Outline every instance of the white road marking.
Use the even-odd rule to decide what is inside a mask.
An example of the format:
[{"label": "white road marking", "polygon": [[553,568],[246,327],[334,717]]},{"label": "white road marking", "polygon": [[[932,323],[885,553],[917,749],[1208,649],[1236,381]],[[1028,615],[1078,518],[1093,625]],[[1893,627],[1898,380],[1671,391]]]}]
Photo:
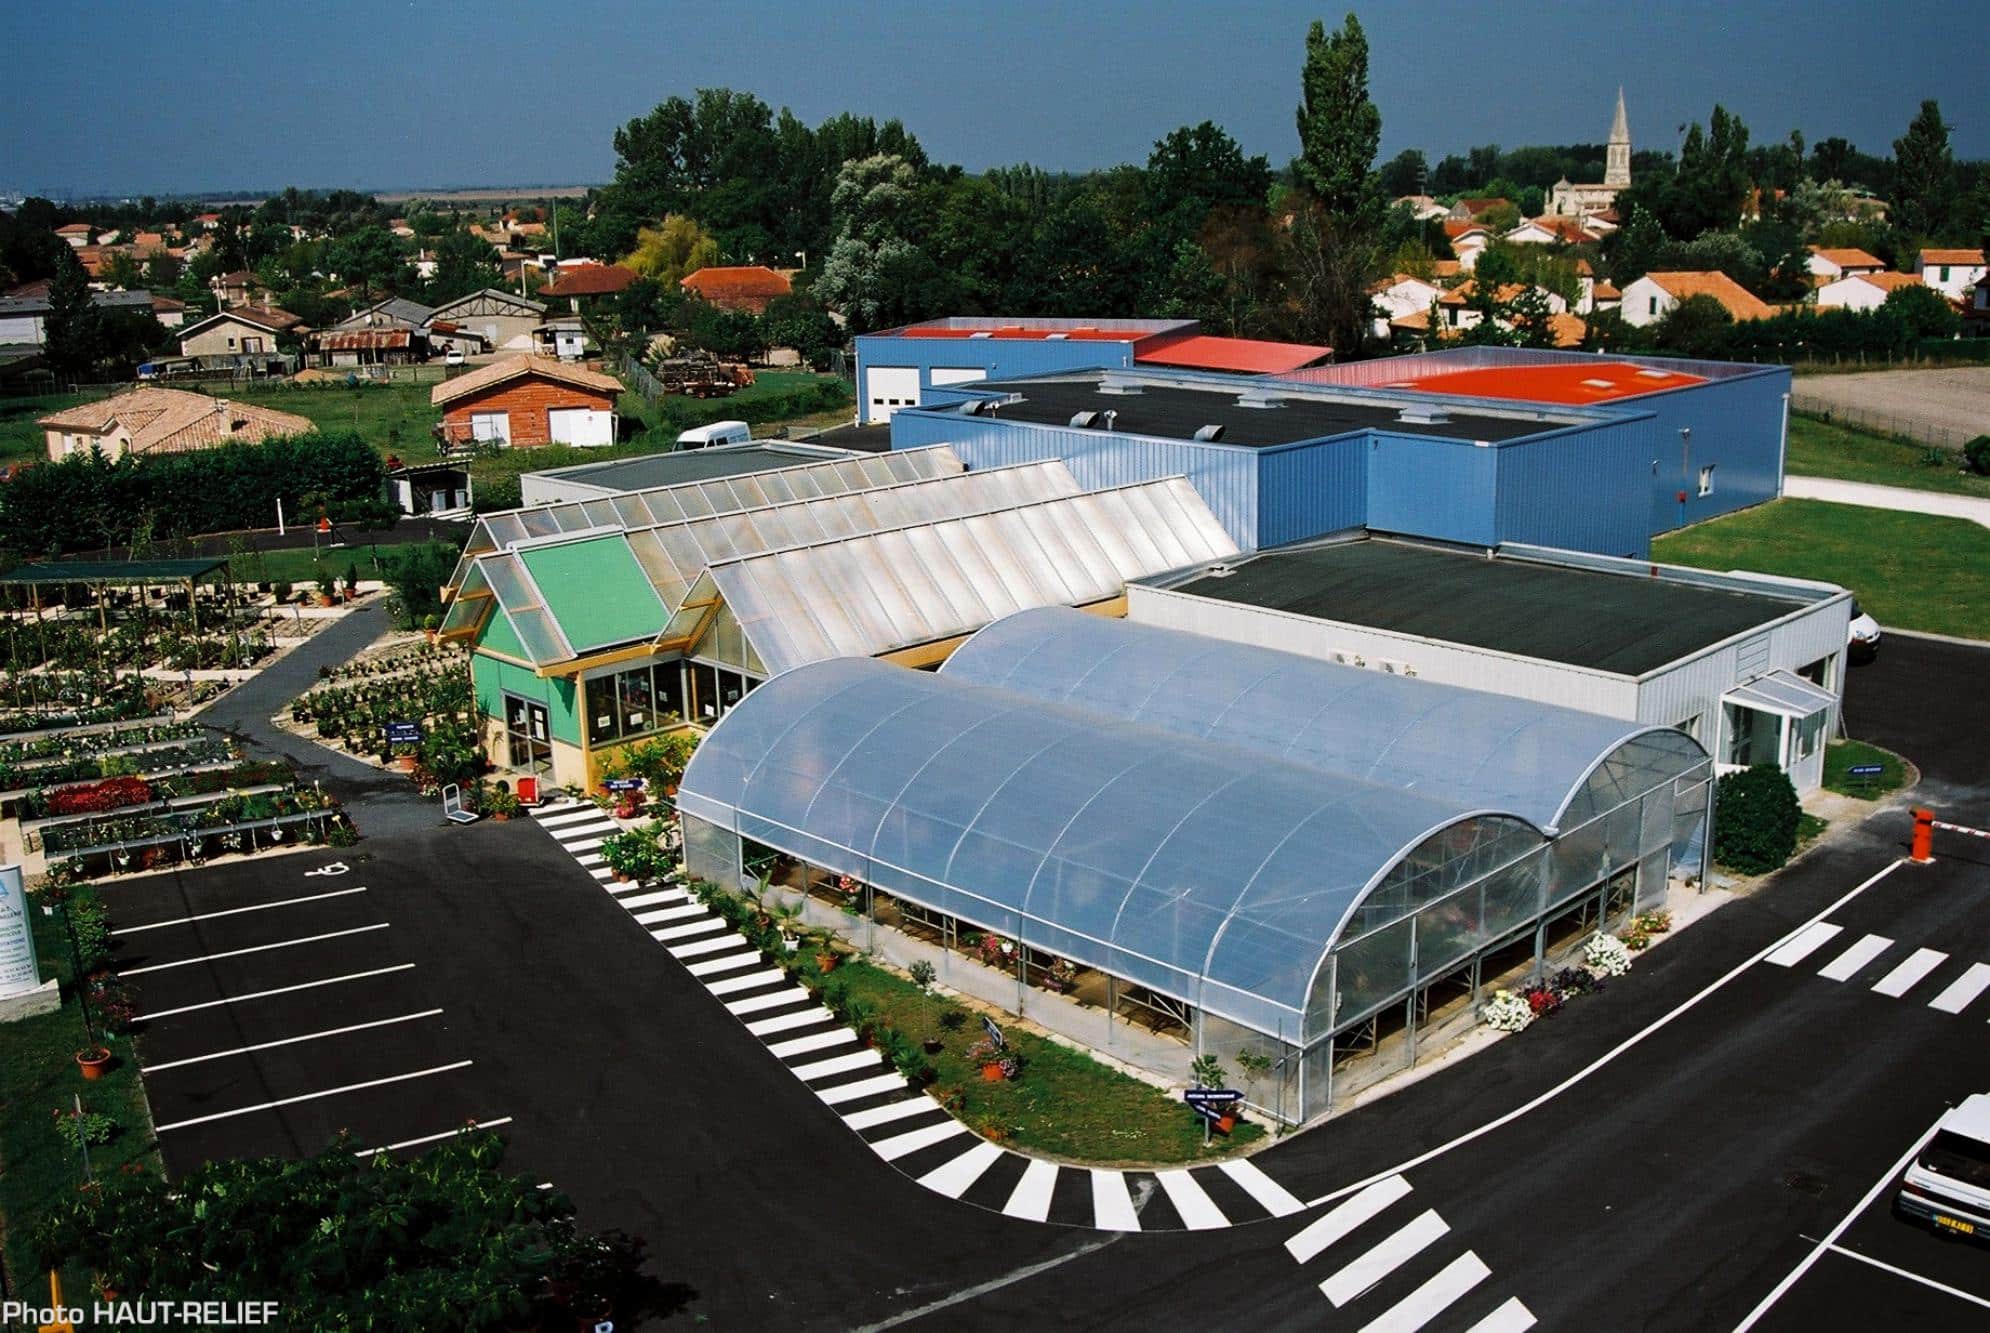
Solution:
[{"label": "white road marking", "polygon": [[379,976],[415,968],[415,963],[405,963],[397,965],[235,996],[139,1015],[133,1022],[148,1022],[189,1012],[259,999],[282,994]]},{"label": "white road marking", "polygon": [[833,1021],[834,1017],[826,1008],[819,1006],[814,1008],[776,1016],[746,1024],[747,1031],[753,1035],[759,1037],[827,1021]]},{"label": "white road marking", "polygon": [[1509,1299],[1487,1316],[1472,1326],[1466,1333],[1524,1333],[1538,1322],[1534,1315],[1516,1296]]},{"label": "white road marking", "polygon": [[1047,1219],[1058,1174],[1057,1164],[1032,1158],[1002,1210],[1005,1215],[1041,1223]]},{"label": "white road marking", "polygon": [[[824,1103],[832,1106],[884,1093],[900,1091],[909,1086],[903,1076],[893,1072],[854,1082],[812,1090]],[[934,1109],[936,1105],[927,1098],[927,1109]]]},{"label": "white road marking", "polygon": [[1770,953],[1765,961],[1778,966],[1792,967],[1841,933],[1843,927],[1822,921],[1814,921],[1801,930],[1785,944]]},{"label": "white road marking", "polygon": [[1938,1124],[1929,1127],[1900,1158],[1891,1165],[1822,1240],[1818,1241],[1814,1247],[1736,1327],[1734,1333],[1746,1333],[1782,1298],[1837,1241],[1859,1215],[1883,1193],[1893,1187],[1898,1178],[1937,1131]]},{"label": "white road marking", "polygon": [[1869,1265],[1905,1279],[1915,1282],[1956,1298],[1990,1310],[1990,1300],[1832,1243],[1828,1248],[1831,1252]]},{"label": "white road marking", "polygon": [[1819,976],[1835,981],[1845,981],[1869,964],[1893,944],[1893,939],[1868,933],[1818,971]]},{"label": "white road marking", "polygon": [[787,1005],[809,1002],[809,994],[799,987],[790,986],[785,989],[726,1002],[723,1007],[736,1016],[742,1016],[774,1009]]},{"label": "white road marking", "polygon": [[950,1118],[940,1124],[911,1131],[905,1134],[880,1140],[869,1145],[885,1160],[890,1161],[936,1143],[944,1142],[948,1138],[969,1132],[963,1126]]},{"label": "white road marking", "polygon": [[1336,1308],[1346,1305],[1449,1232],[1449,1225],[1433,1210],[1426,1210],[1350,1262],[1319,1285],[1321,1291]]},{"label": "white road marking", "polygon": [[687,966],[686,970],[694,977],[704,977],[763,962],[759,950],[743,945],[740,952],[717,958],[709,958]]},{"label": "white road marking", "polygon": [[1187,1228],[1191,1230],[1218,1229],[1228,1226],[1228,1220],[1187,1169],[1158,1171],[1155,1176]]},{"label": "white road marking", "polygon": [[222,960],[272,950],[309,944],[388,928],[390,923],[382,922],[307,937],[192,957],[186,959],[134,968],[122,969],[118,975],[129,977],[201,963]]},{"label": "white road marking", "polygon": [[875,1050],[861,1049],[855,1052],[827,1058],[807,1064],[790,1067],[790,1073],[804,1082],[811,1080],[878,1066],[883,1059]]},{"label": "white road marking", "polygon": [[289,1097],[155,1126],[157,1133],[183,1128],[365,1089],[413,1080],[468,1067],[474,1062],[467,1059],[445,1065]]},{"label": "white road marking", "polygon": [[651,925],[674,920],[683,920],[708,915],[708,909],[701,904],[692,903],[675,905],[637,913],[635,919],[638,924]]},{"label": "white road marking", "polygon": [[351,888],[205,913],[113,930],[112,935],[122,937],[166,927],[193,923],[236,915],[367,892],[365,885]]},{"label": "white road marking", "polygon": [[852,1043],[857,1039],[848,1029],[834,1029],[829,1031],[807,1035],[769,1046],[769,1051],[778,1059],[785,1059],[842,1044]]},{"label": "white road marking", "polygon": [[698,936],[710,936],[713,932],[729,930],[729,925],[724,919],[715,916],[700,920],[650,931],[652,938],[664,942]]},{"label": "white road marking", "polygon": [[706,988],[713,996],[720,996],[779,982],[785,980],[785,974],[777,967],[726,978],[706,984]]},{"label": "white road marking", "polygon": [[1986,988],[1990,988],[1990,965],[1977,963],[1972,965],[1929,1003],[1929,1007],[1950,1013],[1959,1013],[1978,997]]},{"label": "white road marking", "polygon": [[1693,995],[1567,1077],[1527,1101],[1447,1141],[1380,1172],[1336,1189],[1311,1201],[1308,1206],[1319,1206],[1353,1195],[1379,1181],[1413,1169],[1490,1134],[1548,1104],[1673,1023],[1802,934],[1864,893],[1906,863],[1905,859],[1896,859],[1830,904],[1802,926],[1743,961]]},{"label": "white road marking", "polygon": [[578,845],[581,841],[614,834],[619,831],[619,825],[611,819],[578,820],[549,829],[553,837],[563,845],[571,848]]},{"label": "white road marking", "polygon": [[1090,1174],[1095,1224],[1099,1229],[1131,1232],[1140,1230],[1139,1220],[1133,1206],[1125,1177],[1121,1171],[1091,1167]]},{"label": "white road marking", "polygon": [[686,893],[682,888],[641,894],[635,896],[618,898],[621,905],[631,910],[678,901],[686,897]]},{"label": "white road marking", "polygon": [[1874,992],[1890,997],[1898,998],[1922,980],[1950,956],[1944,952],[1926,948],[1919,948],[1871,988]]},{"label": "white road marking", "polygon": [[741,941],[730,932],[677,945],[666,945],[671,954],[680,959],[704,956],[729,949],[736,949]]},{"label": "white road marking", "polygon": [[203,1055],[146,1065],[141,1068],[141,1074],[151,1074],[166,1070],[232,1056],[258,1051],[436,1016],[444,1012],[440,1007],[415,1013],[239,1047]]},{"label": "white road marking", "polygon": [[848,1113],[842,1117],[845,1124],[854,1131],[860,1131],[913,1116],[933,1109],[933,1104],[929,1098],[916,1097],[861,1111]]},{"label": "white road marking", "polygon": [[1217,1166],[1272,1215],[1281,1218],[1304,1210],[1305,1205],[1248,1159],[1220,1162]]},{"label": "white road marking", "polygon": [[1393,1175],[1374,1182],[1287,1240],[1286,1247],[1298,1263],[1305,1263],[1411,1192],[1410,1184],[1401,1175]]},{"label": "white road marking", "polygon": [[535,813],[535,819],[543,826],[549,828],[569,826],[585,821],[595,821],[606,818],[599,807],[587,809],[556,809],[551,813],[541,814]]},{"label": "white road marking", "polygon": [[608,838],[604,836],[595,836],[576,841],[563,843],[564,848],[570,853],[594,850],[600,848]]},{"label": "white road marking", "polygon": [[471,1121],[463,1127],[356,1152],[355,1156],[365,1158],[384,1152],[395,1151],[453,1138],[467,1130],[480,1130],[491,1129],[512,1123],[514,1118],[508,1116],[489,1120]]},{"label": "white road marking", "polygon": [[1363,1326],[1362,1333],[1415,1333],[1467,1292],[1490,1275],[1490,1268],[1473,1252],[1467,1251],[1374,1320]]},{"label": "white road marking", "polygon": [[948,1198],[958,1199],[969,1188],[1003,1155],[1003,1149],[983,1140],[965,1152],[918,1178],[917,1183]]}]

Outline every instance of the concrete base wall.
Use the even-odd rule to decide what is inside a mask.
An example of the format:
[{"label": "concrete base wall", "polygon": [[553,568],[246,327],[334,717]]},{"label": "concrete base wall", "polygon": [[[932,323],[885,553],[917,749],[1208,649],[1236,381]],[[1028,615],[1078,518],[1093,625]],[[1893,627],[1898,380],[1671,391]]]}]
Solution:
[{"label": "concrete base wall", "polygon": [[58,981],[52,978],[36,989],[0,998],[0,1022],[10,1022],[54,1012],[61,1007],[62,1001]]}]

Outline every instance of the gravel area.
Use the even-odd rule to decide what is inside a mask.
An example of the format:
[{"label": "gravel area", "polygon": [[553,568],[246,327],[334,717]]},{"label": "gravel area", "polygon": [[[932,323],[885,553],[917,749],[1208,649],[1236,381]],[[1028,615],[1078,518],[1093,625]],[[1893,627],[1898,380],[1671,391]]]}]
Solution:
[{"label": "gravel area", "polygon": [[1990,367],[1947,368],[1798,376],[1792,395],[1791,408],[1888,434],[1900,435],[1956,450],[1977,434],[1990,433]]}]

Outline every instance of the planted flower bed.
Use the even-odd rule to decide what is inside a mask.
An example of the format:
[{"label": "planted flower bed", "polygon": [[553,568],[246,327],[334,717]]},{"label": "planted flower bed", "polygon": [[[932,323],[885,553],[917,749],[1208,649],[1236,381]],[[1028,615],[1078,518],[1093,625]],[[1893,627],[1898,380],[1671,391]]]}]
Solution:
[{"label": "planted flower bed", "polygon": [[437,720],[473,724],[474,702],[464,661],[460,656],[388,678],[351,685],[317,688],[293,701],[289,710],[292,722],[313,725],[322,740],[345,742],[350,749],[388,757],[384,728],[388,722],[414,721],[426,724]]},{"label": "planted flower bed", "polygon": [[75,734],[58,734],[0,743],[0,771],[52,757],[71,757],[144,746],[155,742],[187,739],[202,735],[205,729],[197,723],[174,723],[168,721]]},{"label": "planted flower bed", "polygon": [[198,863],[213,855],[242,852],[251,853],[301,844],[349,845],[357,837],[336,799],[310,786],[271,791],[233,792],[212,802],[189,809],[142,812],[47,828],[43,835],[53,870],[66,877],[150,869],[181,862]]},{"label": "planted flower bed", "polygon": [[0,787],[9,791],[77,782],[104,776],[162,774],[204,765],[228,762],[235,757],[232,747],[224,738],[208,733],[186,741],[83,755],[73,758],[56,759],[14,768],[0,767]]},{"label": "planted flower bed", "polygon": [[95,673],[73,675],[51,674],[26,674],[0,671],[0,707],[16,711],[0,713],[0,737],[13,738],[28,733],[76,728],[145,717],[159,711],[143,679],[131,676],[121,680]]},{"label": "planted flower bed", "polygon": [[133,776],[119,776],[77,786],[34,789],[23,798],[22,809],[25,819],[41,820],[100,813],[161,800],[287,781],[292,776],[287,764],[253,761],[227,768],[181,774],[149,780]]},{"label": "planted flower bed", "polygon": [[254,611],[204,603],[198,619],[185,609],[173,610],[127,600],[128,606],[106,609],[101,620],[93,609],[81,617],[35,619],[18,617],[0,618],[0,662],[16,674],[44,666],[57,670],[137,671],[156,666],[177,670],[250,667],[269,654],[273,646],[268,628]]}]

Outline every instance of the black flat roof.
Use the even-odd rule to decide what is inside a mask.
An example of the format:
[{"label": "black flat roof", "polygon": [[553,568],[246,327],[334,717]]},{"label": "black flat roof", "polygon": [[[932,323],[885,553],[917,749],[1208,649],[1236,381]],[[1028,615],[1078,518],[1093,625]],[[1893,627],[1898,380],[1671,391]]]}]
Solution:
[{"label": "black flat roof", "polygon": [[1510,416],[1461,412],[1435,397],[1430,401],[1449,417],[1442,423],[1401,422],[1399,405],[1389,401],[1327,400],[1290,396],[1276,407],[1238,407],[1237,395],[1253,384],[1245,379],[1233,387],[1189,388],[1144,384],[1138,394],[1101,393],[1099,376],[1077,378],[1006,381],[974,386],[1020,394],[1023,400],[996,408],[996,418],[1065,426],[1077,412],[1114,410],[1116,432],[1190,441],[1205,424],[1224,427],[1219,443],[1255,447],[1277,446],[1373,428],[1452,439],[1499,442],[1544,432],[1582,419],[1566,416],[1543,419],[1523,409]]},{"label": "black flat roof", "polygon": [[1234,574],[1198,578],[1177,590],[1216,600],[1267,608],[1636,677],[1791,612],[1803,602],[1760,594],[1725,591],[1676,582],[1562,567],[1514,557],[1490,557],[1377,538],[1260,555],[1237,566]]},{"label": "black flat roof", "polygon": [[625,491],[631,491],[756,473],[833,461],[830,455],[770,443],[674,451],[559,469],[560,479]]}]

